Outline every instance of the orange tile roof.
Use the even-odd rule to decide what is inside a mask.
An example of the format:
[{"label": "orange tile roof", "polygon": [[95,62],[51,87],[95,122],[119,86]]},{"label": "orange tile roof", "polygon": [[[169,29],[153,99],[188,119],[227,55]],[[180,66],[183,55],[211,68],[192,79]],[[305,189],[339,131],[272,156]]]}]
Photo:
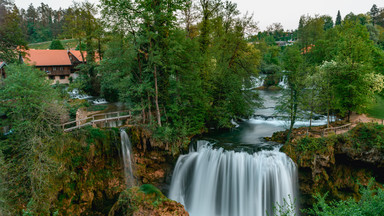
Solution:
[{"label": "orange tile roof", "polygon": [[26,63],[37,66],[44,66],[63,65],[71,65],[71,62],[68,55],[68,51],[66,50],[41,50],[29,49],[31,50],[26,50],[26,55],[24,59]]},{"label": "orange tile roof", "polygon": [[[70,50],[70,51],[78,60],[82,62],[83,60],[81,54],[79,50]],[[87,51],[86,53],[86,51],[82,51],[83,53],[84,58],[84,62],[86,62]]]}]

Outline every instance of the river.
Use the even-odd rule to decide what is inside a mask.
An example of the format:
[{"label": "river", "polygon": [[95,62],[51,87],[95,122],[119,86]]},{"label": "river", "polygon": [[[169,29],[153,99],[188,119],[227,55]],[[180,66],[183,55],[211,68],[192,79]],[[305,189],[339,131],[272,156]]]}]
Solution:
[{"label": "river", "polygon": [[[270,136],[277,131],[285,130],[287,123],[283,120],[274,116],[277,99],[281,94],[277,91],[259,91],[260,96],[264,101],[264,106],[256,110],[251,118],[238,123],[238,127],[228,132],[213,132],[205,135],[199,140],[192,143],[188,154],[180,156],[174,170],[169,193],[169,198],[182,203],[191,216],[253,216],[274,215],[274,209],[284,206],[281,210],[295,212],[297,208],[294,201],[298,199],[298,179],[296,166],[290,158],[280,151],[281,144],[265,141],[263,137]],[[325,117],[313,122],[313,125],[321,125],[326,123]],[[310,124],[306,121],[298,121],[296,127]]]}]

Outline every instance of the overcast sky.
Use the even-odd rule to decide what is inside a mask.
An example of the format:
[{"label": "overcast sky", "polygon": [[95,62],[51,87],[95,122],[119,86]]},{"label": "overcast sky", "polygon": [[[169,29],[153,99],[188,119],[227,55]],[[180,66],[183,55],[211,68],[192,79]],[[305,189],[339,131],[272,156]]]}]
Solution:
[{"label": "overcast sky", "polygon": [[[250,13],[254,13],[254,20],[258,22],[260,30],[265,30],[266,26],[276,22],[281,23],[285,29],[296,29],[297,27],[300,16],[306,14],[313,15],[317,14],[324,15],[330,15],[335,19],[338,10],[340,10],[342,17],[351,12],[356,14],[361,13],[365,13],[370,10],[370,9],[374,3],[379,7],[384,7],[384,0],[231,0],[238,4],[238,8],[244,13],[247,11]],[[47,4],[54,9],[62,8],[66,8],[72,4],[72,0],[43,0],[44,3]],[[43,1],[41,0],[14,0],[17,6],[26,9],[31,2],[36,7]],[[98,3],[98,0],[88,0],[93,3]]]}]

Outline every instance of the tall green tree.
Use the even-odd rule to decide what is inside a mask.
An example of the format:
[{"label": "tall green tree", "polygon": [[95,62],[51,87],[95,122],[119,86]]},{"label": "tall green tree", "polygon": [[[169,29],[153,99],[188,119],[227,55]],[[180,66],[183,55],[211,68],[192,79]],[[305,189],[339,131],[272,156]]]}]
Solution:
[{"label": "tall green tree", "polygon": [[335,25],[341,25],[342,21],[341,14],[340,15],[340,10],[338,10],[337,17],[336,18]]},{"label": "tall green tree", "polygon": [[376,24],[380,14],[380,11],[376,4],[373,4],[372,8],[371,8],[369,13],[371,17],[372,21],[373,26],[374,25]]},{"label": "tall green tree", "polygon": [[19,17],[19,10],[15,5],[3,0],[0,0],[0,56],[0,60],[5,61],[8,63],[19,61],[18,60],[19,55],[26,46],[27,45],[21,28],[21,21]]},{"label": "tall green tree", "polygon": [[299,47],[295,45],[286,48],[283,54],[282,59],[284,68],[286,71],[287,81],[287,88],[283,92],[283,96],[279,98],[278,104],[276,107],[277,113],[282,115],[286,117],[289,123],[289,130],[287,138],[289,142],[291,133],[295,123],[299,116],[299,109],[302,103],[303,93],[305,85],[306,74],[307,76],[304,58],[302,53]]},{"label": "tall green tree", "polygon": [[3,181],[1,184],[0,205],[4,204],[6,212],[12,215],[16,215],[21,214],[19,205],[24,205],[32,215],[50,215],[51,202],[55,199],[55,194],[51,193],[55,185],[52,180],[57,167],[55,160],[51,158],[51,152],[53,144],[52,140],[60,130],[59,124],[63,121],[66,112],[59,99],[56,92],[52,87],[47,79],[45,74],[41,71],[25,65],[7,65],[7,76],[4,80],[4,85],[0,89],[0,112],[5,113],[7,118],[1,120],[1,124],[11,126],[12,131],[5,140],[1,140],[0,150],[3,162],[0,174]]},{"label": "tall green tree", "polygon": [[[66,35],[71,36],[76,38],[78,42],[78,46],[81,56],[81,61],[88,63],[78,66],[79,72],[79,78],[75,80],[74,86],[87,93],[94,96],[98,96],[100,93],[100,78],[96,69],[96,52],[101,51],[100,44],[96,45],[95,38],[100,41],[101,39],[101,28],[100,20],[96,18],[98,10],[94,4],[88,2],[78,3],[75,2],[71,9],[71,14],[66,16],[66,23],[64,27]],[[86,50],[83,49],[85,44]],[[101,56],[98,53],[97,56]]]}]

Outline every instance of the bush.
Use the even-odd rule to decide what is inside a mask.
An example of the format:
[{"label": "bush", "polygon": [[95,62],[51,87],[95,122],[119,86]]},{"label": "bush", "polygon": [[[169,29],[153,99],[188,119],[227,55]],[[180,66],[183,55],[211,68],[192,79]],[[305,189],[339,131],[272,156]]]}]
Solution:
[{"label": "bush", "polygon": [[313,208],[302,211],[310,215],[323,216],[335,215],[336,216],[384,216],[384,190],[380,188],[373,188],[374,182],[372,179],[367,187],[363,187],[360,191],[362,195],[361,199],[358,202],[351,198],[345,201],[333,201],[329,203],[326,202],[327,192],[323,197],[319,194],[313,197],[318,201],[313,206]]},{"label": "bush", "polygon": [[61,40],[54,39],[56,40],[52,40],[52,41],[49,48],[51,50],[63,50],[65,49],[61,42],[59,41]]},{"label": "bush", "polygon": [[376,123],[359,123],[354,129],[350,131],[350,135],[352,143],[353,143],[353,147],[358,149],[363,148],[377,148],[381,150],[384,150],[384,125],[380,125]]},{"label": "bush", "polygon": [[336,141],[336,136],[331,136],[329,137],[316,138],[310,137],[305,137],[297,141],[297,145],[296,149],[299,151],[305,152],[309,151],[313,152],[318,151],[323,151],[327,150],[330,146],[334,146],[337,140]]}]

